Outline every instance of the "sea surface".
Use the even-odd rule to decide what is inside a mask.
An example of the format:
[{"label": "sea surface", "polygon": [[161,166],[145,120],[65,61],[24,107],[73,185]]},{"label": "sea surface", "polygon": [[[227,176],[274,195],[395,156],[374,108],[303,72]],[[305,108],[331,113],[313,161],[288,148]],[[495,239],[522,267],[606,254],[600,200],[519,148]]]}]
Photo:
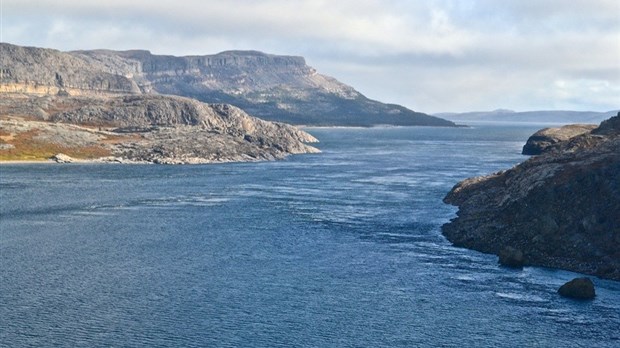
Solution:
[{"label": "sea surface", "polygon": [[540,127],[535,125],[515,126],[479,124],[472,128],[440,128],[306,129],[321,140],[322,154],[300,155],[276,162],[181,166],[137,165],[22,164],[0,166],[0,347],[620,347],[620,283],[596,279],[597,299],[584,302],[560,298],[556,288],[579,274],[533,267],[517,270],[499,267],[495,256],[451,246],[440,233],[440,226],[454,216],[456,209],[441,202],[444,195],[461,179],[509,168],[525,158],[519,153],[526,138]]}]

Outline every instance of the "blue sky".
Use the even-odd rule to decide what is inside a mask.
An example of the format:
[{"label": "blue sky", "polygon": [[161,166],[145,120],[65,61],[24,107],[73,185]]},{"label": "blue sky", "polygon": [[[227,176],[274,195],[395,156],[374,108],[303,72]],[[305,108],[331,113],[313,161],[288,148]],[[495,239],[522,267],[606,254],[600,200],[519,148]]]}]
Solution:
[{"label": "blue sky", "polygon": [[66,50],[105,48],[121,50],[140,48],[171,55],[210,54],[232,49],[251,49],[272,53],[304,56],[309,65],[354,87],[371,98],[400,104],[422,112],[455,112],[507,108],[519,111],[560,109],[605,111],[620,108],[620,0],[430,0],[426,1],[382,0],[260,0],[182,0],[170,1],[136,0],[82,1],[76,0],[2,0],[2,40],[9,43]]}]

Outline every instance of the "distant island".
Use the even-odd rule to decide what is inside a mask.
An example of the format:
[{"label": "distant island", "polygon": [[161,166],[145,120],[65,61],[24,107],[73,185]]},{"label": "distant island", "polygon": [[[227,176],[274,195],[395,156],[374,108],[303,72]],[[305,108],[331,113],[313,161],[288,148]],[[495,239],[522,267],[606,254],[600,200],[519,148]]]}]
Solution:
[{"label": "distant island", "polygon": [[582,123],[597,124],[615,115],[619,110],[613,110],[604,112],[588,111],[552,110],[525,111],[519,112],[505,109],[500,109],[491,111],[482,111],[459,113],[438,113],[433,115],[440,117],[456,122],[462,123],[479,122],[499,122],[522,123],[540,123],[571,124]]}]

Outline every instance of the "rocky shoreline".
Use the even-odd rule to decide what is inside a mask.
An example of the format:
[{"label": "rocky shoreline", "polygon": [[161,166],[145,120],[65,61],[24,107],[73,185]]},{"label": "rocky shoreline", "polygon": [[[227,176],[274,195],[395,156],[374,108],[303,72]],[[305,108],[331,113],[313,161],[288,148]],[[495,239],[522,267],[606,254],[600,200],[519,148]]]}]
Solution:
[{"label": "rocky shoreline", "polygon": [[544,148],[539,156],[534,156],[511,169],[486,176],[467,179],[457,184],[445,197],[444,202],[458,206],[457,217],[442,227],[442,233],[455,245],[497,255],[508,247],[523,252],[523,265],[534,265],[569,270],[620,281],[620,113],[593,129],[557,142]]},{"label": "rocky shoreline", "polygon": [[60,163],[76,162],[150,163],[163,164],[195,164],[278,160],[292,154],[316,153],[321,151],[307,144],[319,141],[311,135],[295,127],[280,123],[264,121],[250,116],[240,109],[226,104],[208,104],[181,97],[152,95],[105,97],[35,96],[5,94],[0,103],[1,116],[0,121],[0,161],[27,161],[51,159]]}]

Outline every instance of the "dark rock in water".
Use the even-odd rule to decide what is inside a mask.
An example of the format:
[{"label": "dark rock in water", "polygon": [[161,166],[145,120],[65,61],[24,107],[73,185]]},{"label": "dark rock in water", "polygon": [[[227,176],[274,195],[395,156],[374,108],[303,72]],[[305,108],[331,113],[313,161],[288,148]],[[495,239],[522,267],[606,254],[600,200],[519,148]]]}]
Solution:
[{"label": "dark rock in water", "polygon": [[593,283],[590,278],[584,277],[582,278],[576,278],[566,283],[559,288],[558,293],[562,296],[570,298],[579,299],[593,299],[595,296],[595,288]]},{"label": "dark rock in water", "polygon": [[514,268],[522,268],[525,262],[524,255],[522,251],[512,247],[506,247],[500,251],[498,257],[499,255],[499,263],[504,266]]},{"label": "dark rock in water", "polygon": [[578,124],[576,125],[569,125],[557,128],[545,128],[536,132],[527,141],[522,150],[522,154],[527,155],[538,155],[546,151],[554,145],[572,138],[579,135],[592,131],[597,125],[584,125]]},{"label": "dark rock in water", "polygon": [[620,116],[615,116],[594,130],[558,143],[549,151],[533,157],[509,170],[481,177],[467,179],[457,184],[444,198],[444,202],[459,206],[457,217],[442,227],[442,232],[453,244],[488,253],[498,254],[507,244],[527,254],[527,264],[569,270],[620,281]]}]

